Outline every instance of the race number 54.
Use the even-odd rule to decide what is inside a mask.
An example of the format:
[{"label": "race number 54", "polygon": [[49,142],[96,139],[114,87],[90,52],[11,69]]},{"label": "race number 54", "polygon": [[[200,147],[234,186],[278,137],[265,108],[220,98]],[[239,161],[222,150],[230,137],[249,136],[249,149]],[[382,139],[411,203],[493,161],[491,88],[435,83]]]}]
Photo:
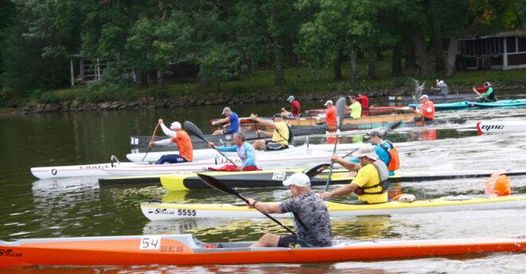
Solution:
[{"label": "race number 54", "polygon": [[161,242],[161,238],[159,237],[153,236],[149,236],[147,237],[141,237],[140,245],[140,249],[143,250],[159,250],[160,248]]}]

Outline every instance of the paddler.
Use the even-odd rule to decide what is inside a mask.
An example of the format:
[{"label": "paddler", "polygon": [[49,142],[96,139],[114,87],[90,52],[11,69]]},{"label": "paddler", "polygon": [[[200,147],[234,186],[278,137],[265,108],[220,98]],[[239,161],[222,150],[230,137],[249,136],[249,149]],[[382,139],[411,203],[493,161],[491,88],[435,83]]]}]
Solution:
[{"label": "paddler", "polygon": [[349,112],[350,110],[351,118],[356,119],[361,117],[362,111],[362,106],[355,96],[349,96],[349,98],[351,102],[350,106],[348,108]]},{"label": "paddler", "polygon": [[327,100],[324,105],[326,107],[325,114],[325,120],[328,132],[336,132],[337,128],[337,110],[332,100]]},{"label": "paddler", "polygon": [[480,97],[480,102],[493,102],[497,101],[496,94],[490,82],[486,82],[480,87],[473,87],[473,91],[482,97]]},{"label": "paddler", "polygon": [[420,106],[417,111],[417,113],[419,117],[415,117],[415,121],[431,122],[434,121],[435,115],[435,107],[433,102],[429,99],[428,95],[424,94],[419,98],[419,102]]},{"label": "paddler", "polygon": [[219,119],[213,122],[212,121],[212,126],[223,125],[221,124],[226,124],[227,127],[223,129],[219,129],[213,132],[212,136],[213,135],[232,134],[239,131],[240,122],[237,113],[233,112],[228,106],[223,108],[222,115],[226,117],[225,118]]},{"label": "paddler", "polygon": [[362,116],[368,116],[369,114],[369,99],[366,93],[359,92],[355,97],[361,105],[362,112]]},{"label": "paddler", "polygon": [[282,113],[283,114],[287,116],[285,117],[292,118],[298,118],[300,114],[301,110],[301,107],[299,102],[294,96],[290,95],[287,99],[286,101],[289,103],[289,110],[287,110],[284,108],[281,109]]},{"label": "paddler", "polygon": [[246,139],[245,134],[241,132],[237,132],[233,134],[233,138],[232,142],[235,144],[232,146],[216,146],[211,142],[208,143],[210,147],[214,147],[218,150],[222,152],[237,152],[238,155],[242,162],[241,166],[230,165],[226,165],[221,168],[213,170],[230,171],[250,171],[259,170],[256,164],[256,157],[254,149],[252,145],[245,141]]},{"label": "paddler", "polygon": [[436,87],[431,87],[432,90],[436,90],[439,91],[439,95],[441,95],[445,97],[449,94],[449,89],[447,84],[442,80],[436,79]]},{"label": "paddler", "polygon": [[294,173],[283,182],[283,185],[289,187],[292,197],[282,202],[258,202],[251,198],[248,199],[250,206],[268,214],[293,213],[297,236],[291,234],[279,236],[279,235],[267,233],[263,236],[255,243],[250,247],[322,247],[331,246],[332,238],[332,230],[328,211],[324,201],[317,196],[310,188],[310,178],[306,175],[302,173]]},{"label": "paddler", "polygon": [[193,159],[193,148],[191,140],[189,136],[186,131],[182,130],[181,125],[178,121],[173,122],[169,128],[163,123],[163,119],[159,119],[158,122],[164,134],[172,138],[153,142],[149,142],[151,147],[158,145],[166,146],[172,143],[176,143],[179,153],[180,154],[169,154],[161,156],[155,164],[174,163],[191,162]]},{"label": "paddler", "polygon": [[359,164],[346,162],[339,163],[351,170],[359,170],[351,183],[340,187],[332,191],[323,192],[319,195],[323,199],[331,199],[335,197],[352,193],[356,194],[360,203],[371,204],[386,203],[388,200],[388,169],[384,162],[380,160],[372,145],[368,144],[361,146],[355,155],[359,160]]},{"label": "paddler", "polygon": [[272,120],[262,119],[257,116],[257,115],[252,113],[250,117],[254,120],[259,124],[265,126],[273,131],[268,131],[258,130],[258,134],[262,133],[264,137],[272,137],[272,140],[257,140],[253,143],[253,147],[258,150],[267,150],[267,151],[288,149],[290,134],[291,133],[287,124],[280,113],[273,114]]}]

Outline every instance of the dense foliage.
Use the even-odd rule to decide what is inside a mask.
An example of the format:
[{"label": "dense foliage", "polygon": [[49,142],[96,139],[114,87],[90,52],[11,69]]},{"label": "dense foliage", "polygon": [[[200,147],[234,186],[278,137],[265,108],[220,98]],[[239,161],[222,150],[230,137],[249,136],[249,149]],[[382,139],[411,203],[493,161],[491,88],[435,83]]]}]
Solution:
[{"label": "dense foliage", "polygon": [[[221,90],[221,82],[250,78],[259,68],[274,70],[274,83],[279,86],[287,82],[285,71],[290,66],[317,67],[332,67],[334,80],[375,79],[377,60],[387,52],[391,59],[391,74],[395,77],[411,74],[428,78],[438,73],[454,75],[457,39],[476,33],[490,33],[524,27],[526,22],[526,0],[354,0],[350,1],[328,0],[205,0],[184,1],[166,0],[143,1],[139,0],[0,0],[0,102],[14,102],[25,97],[49,96],[47,90],[69,86],[70,79],[70,58],[82,56],[91,60],[106,60],[110,69],[104,73],[104,79],[87,89],[99,100],[106,100],[103,90],[124,93],[134,85],[145,87],[153,84],[161,87],[175,75],[183,75],[192,68],[196,68],[191,80],[197,81],[202,85]],[[360,71],[358,59],[365,59],[366,66]]]}]

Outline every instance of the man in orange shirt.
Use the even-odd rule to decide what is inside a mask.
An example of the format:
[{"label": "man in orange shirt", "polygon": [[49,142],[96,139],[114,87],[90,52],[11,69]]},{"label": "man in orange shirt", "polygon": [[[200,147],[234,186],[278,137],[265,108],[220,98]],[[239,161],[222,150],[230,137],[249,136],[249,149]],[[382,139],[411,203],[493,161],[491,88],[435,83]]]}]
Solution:
[{"label": "man in orange shirt", "polygon": [[193,159],[193,148],[191,140],[189,136],[185,131],[181,129],[181,124],[176,121],[171,124],[170,129],[165,126],[162,119],[157,120],[166,136],[172,137],[171,138],[158,141],[150,143],[150,146],[161,145],[167,146],[171,143],[175,143],[177,146],[180,154],[168,154],[161,156],[159,160],[154,164],[174,163],[191,162]]},{"label": "man in orange shirt", "polygon": [[421,106],[416,112],[420,115],[419,120],[426,122],[427,121],[434,121],[435,115],[435,108],[434,103],[430,100],[429,99],[428,95],[424,94],[419,98],[419,102]]},{"label": "man in orange shirt", "polygon": [[326,118],[325,119],[327,126],[327,130],[330,132],[335,132],[337,129],[337,111],[335,106],[334,105],[332,100],[327,100],[324,105],[326,107],[325,114]]}]

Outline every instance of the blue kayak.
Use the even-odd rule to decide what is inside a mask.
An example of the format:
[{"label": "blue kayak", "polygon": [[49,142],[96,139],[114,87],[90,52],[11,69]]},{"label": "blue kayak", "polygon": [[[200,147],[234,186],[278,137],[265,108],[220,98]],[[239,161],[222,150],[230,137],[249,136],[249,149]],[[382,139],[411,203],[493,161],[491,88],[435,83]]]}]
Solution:
[{"label": "blue kayak", "polygon": [[[501,107],[515,107],[526,106],[526,99],[511,99],[509,100],[500,100],[493,102],[481,102],[467,101],[463,101],[448,103],[441,103],[435,104],[435,110],[455,110],[467,108],[472,107],[486,108]],[[420,104],[410,104],[409,106],[416,109]]]}]

